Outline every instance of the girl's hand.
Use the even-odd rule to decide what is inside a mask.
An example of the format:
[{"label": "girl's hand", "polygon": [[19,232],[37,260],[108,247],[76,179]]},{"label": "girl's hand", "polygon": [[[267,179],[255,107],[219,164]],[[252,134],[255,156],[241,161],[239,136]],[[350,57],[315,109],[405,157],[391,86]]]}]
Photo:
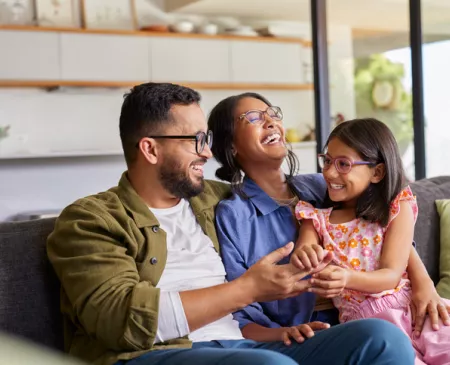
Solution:
[{"label": "girl's hand", "polygon": [[412,293],[411,309],[415,335],[419,336],[422,330],[427,314],[429,315],[432,327],[435,330],[439,330],[439,317],[446,326],[450,326],[450,315],[449,317],[450,308],[442,300],[435,288],[434,284],[431,280],[428,284],[424,284],[413,288]]},{"label": "girl's hand", "polygon": [[324,250],[320,245],[316,244],[311,244],[309,245],[302,245],[296,248],[292,254],[290,260],[291,263],[299,269],[309,271],[316,269],[320,264],[323,260],[326,254]]},{"label": "girl's hand", "polygon": [[322,297],[327,298],[332,298],[337,296],[344,290],[347,285],[350,275],[350,271],[346,269],[339,266],[333,265],[329,265],[320,272],[314,274],[310,280],[312,287],[308,289],[309,292],[313,292]]},{"label": "girl's hand", "polygon": [[282,340],[287,347],[292,343],[291,339],[294,339],[296,342],[301,343],[305,341],[305,338],[310,338],[314,336],[314,330],[321,330],[330,328],[330,325],[327,323],[316,321],[296,326],[283,328],[282,336]]}]

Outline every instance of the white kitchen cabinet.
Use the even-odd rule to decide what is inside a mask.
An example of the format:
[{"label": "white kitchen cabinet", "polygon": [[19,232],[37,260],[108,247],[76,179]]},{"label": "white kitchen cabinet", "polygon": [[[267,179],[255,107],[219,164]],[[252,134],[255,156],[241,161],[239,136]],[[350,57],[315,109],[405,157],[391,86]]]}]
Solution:
[{"label": "white kitchen cabinet", "polygon": [[227,40],[176,38],[160,37],[152,37],[149,41],[151,45],[151,68],[152,80],[157,81],[184,82],[230,82],[229,43]]},{"label": "white kitchen cabinet", "polygon": [[150,79],[149,54],[148,40],[147,37],[143,37],[120,35],[109,35],[81,34],[61,33],[61,56],[62,80],[103,81],[107,81],[111,82],[118,81],[146,81]]},{"label": "white kitchen cabinet", "polygon": [[304,58],[303,51],[303,46],[299,43],[285,43],[254,41],[237,41],[233,40],[231,43],[231,53],[230,57],[231,61],[232,81],[239,83],[265,83],[288,84],[297,84],[305,82],[304,77],[303,62]]},{"label": "white kitchen cabinet", "polygon": [[0,49],[2,50],[0,58],[0,80],[57,80],[60,76],[59,51],[59,34],[55,32],[10,31],[0,31]]}]

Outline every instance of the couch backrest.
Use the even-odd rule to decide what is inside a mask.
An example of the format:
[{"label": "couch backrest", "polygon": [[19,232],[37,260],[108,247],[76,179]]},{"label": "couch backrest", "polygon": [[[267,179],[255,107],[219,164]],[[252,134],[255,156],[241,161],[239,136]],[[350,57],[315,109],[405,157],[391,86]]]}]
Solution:
[{"label": "couch backrest", "polygon": [[[54,218],[22,222],[6,223],[0,223],[0,331],[10,332],[48,346],[63,350],[63,338],[62,317],[60,313],[59,295],[60,289],[58,280],[47,258],[46,251],[46,239],[53,229],[55,222]],[[436,283],[439,278],[439,220],[434,201],[438,199],[450,198],[450,176],[420,180],[411,184],[412,189],[418,200],[419,214],[415,232],[415,239],[418,252],[425,264],[430,275]]]},{"label": "couch backrest", "polygon": [[62,317],[60,313],[59,293],[60,287],[58,280],[47,258],[46,251],[46,238],[54,228],[55,218],[31,221],[8,223],[0,223],[0,331],[9,332],[32,340],[38,343],[57,349],[63,349],[63,338]]},{"label": "couch backrest", "polygon": [[425,265],[432,279],[437,283],[439,279],[440,225],[440,221],[435,204],[435,200],[440,199],[450,199],[450,176],[441,176],[417,181],[411,184],[412,191],[417,197],[419,212],[414,235],[417,250]]}]

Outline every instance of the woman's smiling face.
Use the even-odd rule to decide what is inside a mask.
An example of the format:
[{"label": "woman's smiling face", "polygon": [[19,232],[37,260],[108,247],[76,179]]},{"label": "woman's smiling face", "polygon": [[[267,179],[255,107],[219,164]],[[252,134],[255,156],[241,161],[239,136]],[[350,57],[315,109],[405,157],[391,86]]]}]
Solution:
[{"label": "woman's smiling face", "polygon": [[[268,109],[270,106],[258,99],[249,97],[240,100],[235,108],[234,115],[235,131],[233,145],[236,157],[240,164],[243,165],[271,160],[278,160],[283,161],[287,153],[285,142],[285,132],[281,119],[280,121],[275,110]],[[258,111],[262,112],[262,119],[258,118],[258,113],[253,113],[250,111]]]}]

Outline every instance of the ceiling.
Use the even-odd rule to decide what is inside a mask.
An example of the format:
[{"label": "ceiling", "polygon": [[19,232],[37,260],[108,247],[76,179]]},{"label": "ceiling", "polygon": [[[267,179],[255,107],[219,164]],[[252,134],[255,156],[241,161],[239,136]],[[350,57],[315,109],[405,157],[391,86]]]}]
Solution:
[{"label": "ceiling", "polygon": [[[185,14],[197,14],[207,16],[226,16],[264,20],[281,20],[310,22],[310,0],[165,0],[167,11]],[[327,14],[330,24],[348,25],[353,28],[389,32],[407,32],[409,28],[408,0],[328,0]],[[432,34],[450,34],[450,0],[422,0],[423,20],[423,28],[425,33]]]}]

